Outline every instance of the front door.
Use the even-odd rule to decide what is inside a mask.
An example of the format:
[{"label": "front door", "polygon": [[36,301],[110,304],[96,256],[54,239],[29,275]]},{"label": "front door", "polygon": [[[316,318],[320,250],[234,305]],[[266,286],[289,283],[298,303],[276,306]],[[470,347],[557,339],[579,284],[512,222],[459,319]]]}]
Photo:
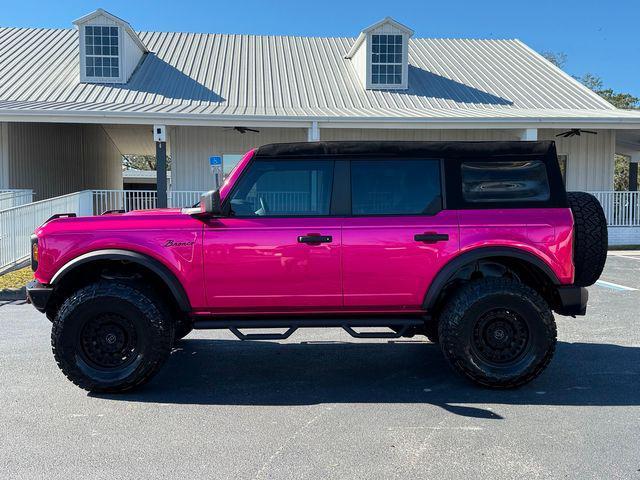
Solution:
[{"label": "front door", "polygon": [[366,310],[415,311],[420,310],[428,287],[436,274],[458,252],[459,232],[457,212],[442,210],[443,202],[439,160],[407,159],[381,159],[377,160],[351,160],[351,203],[352,217],[345,220],[343,227],[343,246],[344,304],[347,309]]},{"label": "front door", "polygon": [[331,200],[335,162],[327,160],[311,160],[261,159],[257,158],[252,160],[229,194],[231,216],[209,220],[205,226],[203,255],[205,286],[207,300],[211,310],[217,312],[273,312],[307,310],[325,311],[342,307],[341,264],[341,220],[331,216]]}]

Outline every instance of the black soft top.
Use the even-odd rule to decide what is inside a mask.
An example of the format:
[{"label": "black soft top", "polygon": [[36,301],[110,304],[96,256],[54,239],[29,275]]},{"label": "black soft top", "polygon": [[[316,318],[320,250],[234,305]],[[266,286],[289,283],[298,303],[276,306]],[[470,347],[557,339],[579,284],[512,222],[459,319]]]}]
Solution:
[{"label": "black soft top", "polygon": [[551,155],[555,156],[555,143],[551,141],[330,141],[328,142],[307,142],[270,144],[259,147],[256,153],[256,157],[273,157],[340,156],[344,155],[349,156],[370,155],[381,156],[419,156],[429,158],[484,158],[500,156],[529,155],[544,157]]}]

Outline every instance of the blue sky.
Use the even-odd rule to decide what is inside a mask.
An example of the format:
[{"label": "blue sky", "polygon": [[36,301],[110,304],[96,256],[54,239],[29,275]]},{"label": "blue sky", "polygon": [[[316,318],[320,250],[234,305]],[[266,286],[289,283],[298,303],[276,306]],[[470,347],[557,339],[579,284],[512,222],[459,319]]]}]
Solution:
[{"label": "blue sky", "polygon": [[0,26],[56,27],[69,28],[72,20],[99,7],[125,19],[137,30],[303,35],[318,36],[354,36],[364,27],[386,16],[391,16],[412,28],[418,37],[491,38],[519,38],[537,51],[566,52],[568,59],[565,70],[578,77],[589,71],[603,78],[606,86],[640,97],[640,35],[637,30],[640,8],[640,0],[536,0],[486,0],[440,1],[424,0],[382,1],[286,0],[270,1],[248,0],[171,0],[142,1],[136,0],[66,1],[0,0]]}]

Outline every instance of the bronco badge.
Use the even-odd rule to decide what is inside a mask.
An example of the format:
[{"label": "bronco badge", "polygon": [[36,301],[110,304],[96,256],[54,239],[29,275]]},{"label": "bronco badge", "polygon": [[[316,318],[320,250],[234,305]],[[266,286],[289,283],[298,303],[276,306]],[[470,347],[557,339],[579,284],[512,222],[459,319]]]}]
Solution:
[{"label": "bronco badge", "polygon": [[170,239],[165,242],[163,246],[166,247],[175,247],[190,246],[194,244],[194,241],[175,241],[171,239]]}]

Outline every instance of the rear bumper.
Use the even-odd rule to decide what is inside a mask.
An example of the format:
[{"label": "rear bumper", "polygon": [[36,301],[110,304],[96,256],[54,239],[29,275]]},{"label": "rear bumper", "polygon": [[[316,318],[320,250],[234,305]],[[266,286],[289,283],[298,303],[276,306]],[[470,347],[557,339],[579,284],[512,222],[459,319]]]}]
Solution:
[{"label": "rear bumper", "polygon": [[559,303],[555,310],[558,313],[562,315],[573,316],[578,316],[585,315],[588,299],[588,292],[586,288],[570,285],[572,286],[561,286],[557,288]]},{"label": "rear bumper", "polygon": [[46,309],[47,304],[51,295],[53,291],[53,287],[46,286],[40,283],[37,280],[33,280],[28,283],[26,287],[27,295],[27,301],[33,305],[39,311],[44,313]]}]

